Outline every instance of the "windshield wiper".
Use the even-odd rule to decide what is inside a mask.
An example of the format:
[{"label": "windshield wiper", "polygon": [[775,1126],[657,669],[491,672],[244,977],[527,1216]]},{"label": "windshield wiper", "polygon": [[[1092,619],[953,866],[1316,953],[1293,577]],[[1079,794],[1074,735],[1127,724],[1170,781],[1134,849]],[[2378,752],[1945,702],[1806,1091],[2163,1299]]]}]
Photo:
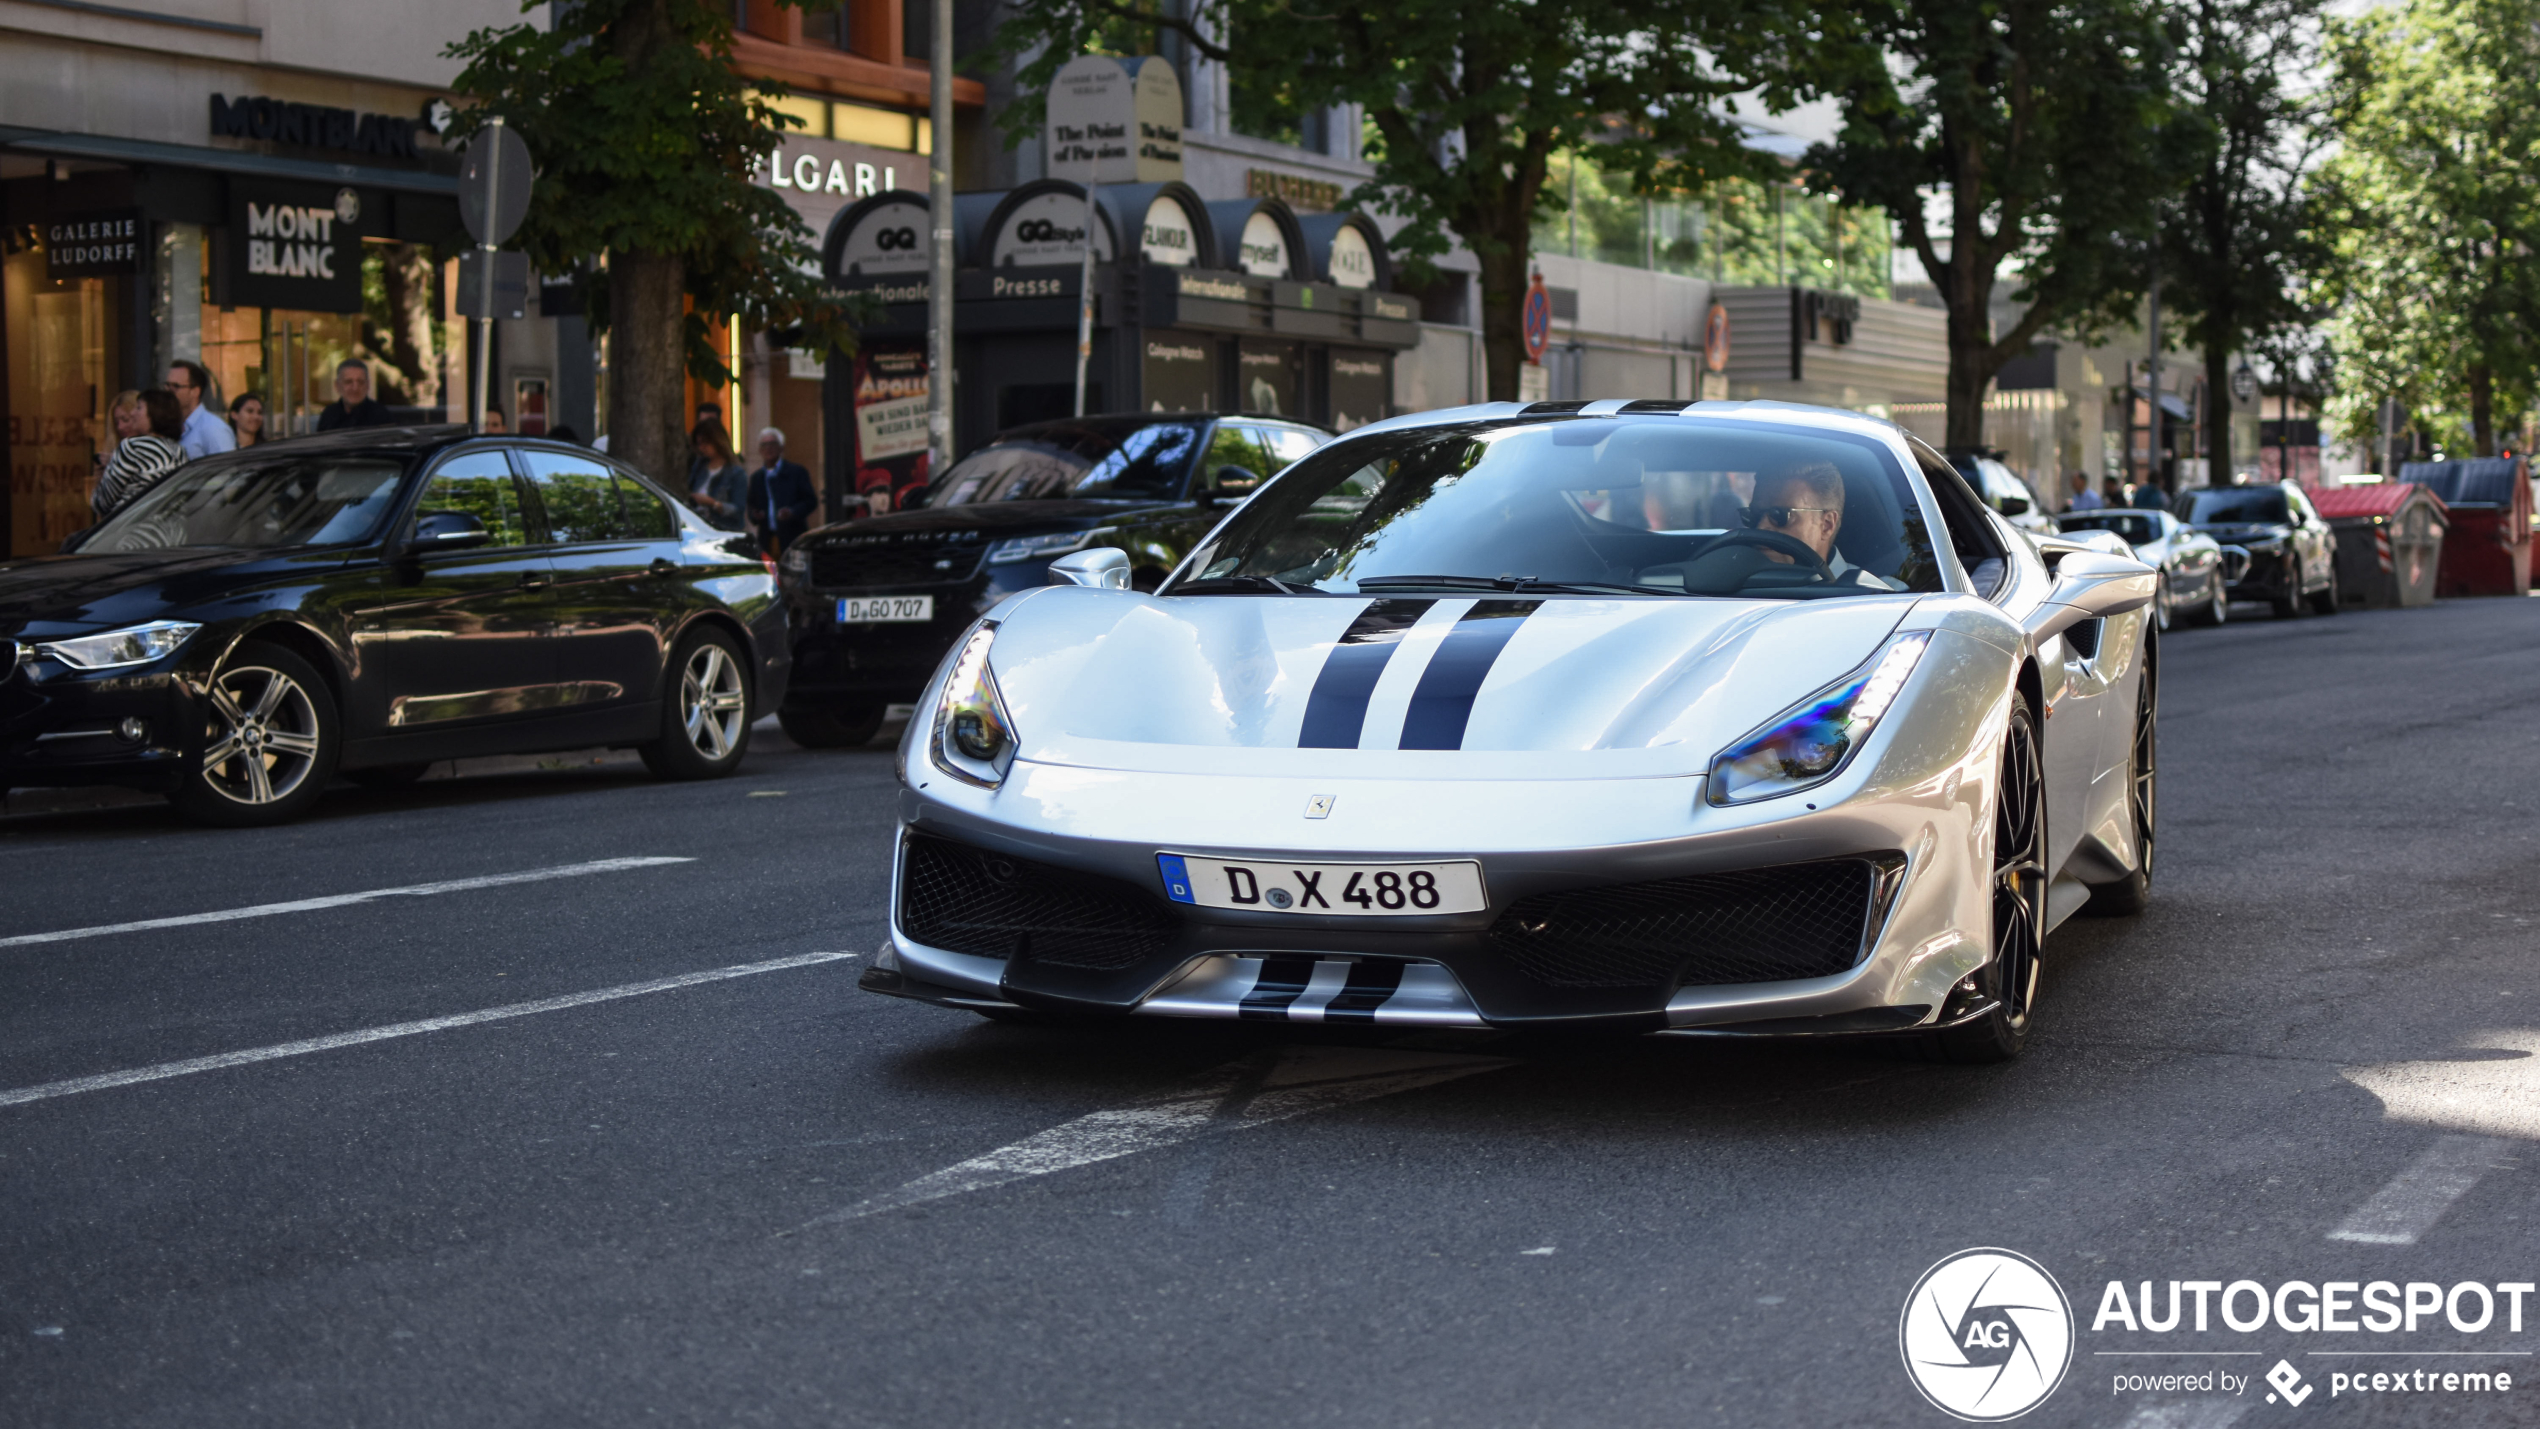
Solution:
[{"label": "windshield wiper", "polygon": [[1415,588],[1437,588],[1510,592],[1529,591],[1582,594],[1624,593],[1676,596],[1686,592],[1659,587],[1615,583],[1546,581],[1535,577],[1510,575],[1491,578],[1454,575],[1371,576],[1355,582],[1361,591]]},{"label": "windshield wiper", "polygon": [[1171,590],[1170,594],[1201,593],[1273,593],[1285,595],[1323,595],[1328,593],[1311,587],[1300,588],[1267,576],[1251,575],[1232,575],[1194,579],[1178,583]]}]

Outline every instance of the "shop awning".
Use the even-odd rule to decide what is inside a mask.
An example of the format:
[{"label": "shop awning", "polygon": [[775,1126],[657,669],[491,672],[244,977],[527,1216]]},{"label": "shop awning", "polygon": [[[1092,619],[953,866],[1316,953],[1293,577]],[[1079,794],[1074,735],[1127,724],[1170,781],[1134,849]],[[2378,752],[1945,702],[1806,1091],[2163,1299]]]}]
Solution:
[{"label": "shop awning", "polygon": [[[2188,422],[2196,421],[2196,414],[2184,398],[2175,393],[2164,390],[2159,394],[2162,411],[2169,417]],[[2137,383],[2134,388],[2136,398],[2147,398],[2151,395],[2145,384]]]},{"label": "shop awning", "polygon": [[268,155],[255,152],[0,126],[0,148],[43,157],[200,169],[224,173],[437,195],[456,195],[456,175]]}]

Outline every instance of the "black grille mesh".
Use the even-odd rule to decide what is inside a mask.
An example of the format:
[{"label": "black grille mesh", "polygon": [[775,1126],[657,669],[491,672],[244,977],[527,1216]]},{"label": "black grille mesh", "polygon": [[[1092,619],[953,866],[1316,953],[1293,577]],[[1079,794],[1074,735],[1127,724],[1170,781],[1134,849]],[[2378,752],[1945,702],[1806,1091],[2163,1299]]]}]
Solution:
[{"label": "black grille mesh", "polygon": [[1548,987],[1675,987],[1774,981],[1830,975],[1850,969],[1860,955],[1873,869],[1866,861],[1845,860],[1556,892],[1520,900],[1493,924],[1488,939],[1517,970]]},{"label": "black grille mesh", "polygon": [[833,544],[816,547],[811,554],[812,585],[822,588],[858,588],[888,586],[954,584],[968,580],[976,570],[985,550],[980,546],[923,545],[902,547],[857,547]]},{"label": "black grille mesh", "polygon": [[926,835],[911,834],[906,841],[899,917],[907,936],[929,946],[986,957],[1009,958],[1026,951],[1032,962],[1097,971],[1120,971],[1163,951],[1178,922],[1161,898],[1126,882],[994,853]]}]

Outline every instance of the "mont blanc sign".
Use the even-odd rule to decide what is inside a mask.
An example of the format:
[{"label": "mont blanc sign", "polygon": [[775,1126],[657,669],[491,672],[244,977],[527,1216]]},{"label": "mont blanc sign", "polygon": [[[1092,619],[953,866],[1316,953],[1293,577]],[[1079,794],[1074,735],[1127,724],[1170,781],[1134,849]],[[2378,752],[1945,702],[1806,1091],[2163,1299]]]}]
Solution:
[{"label": "mont blanc sign", "polygon": [[1124,61],[1104,56],[1083,56],[1069,62],[1052,81],[1048,99],[1045,150],[1049,177],[1096,184],[1156,183],[1182,178],[1183,96],[1172,66],[1155,56]]}]

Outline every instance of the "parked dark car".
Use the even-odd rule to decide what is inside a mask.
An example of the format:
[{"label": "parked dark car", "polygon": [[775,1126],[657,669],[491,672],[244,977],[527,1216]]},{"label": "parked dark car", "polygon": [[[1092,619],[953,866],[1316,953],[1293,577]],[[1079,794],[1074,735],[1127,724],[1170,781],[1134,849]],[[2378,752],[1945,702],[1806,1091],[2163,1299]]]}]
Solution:
[{"label": "parked dark car", "polygon": [[712,530],[642,477],[578,446],[443,427],[368,429],[274,443],[188,464],[80,540],[75,553],[0,563],[0,786],[122,785],[165,793],[189,816],[227,826],[276,823],[306,811],[337,771],[374,786],[408,782],[445,758],[631,745],[662,778],[706,778],[732,773],[745,753],[753,711],[782,699],[789,661],[771,570],[741,539]]},{"label": "parked dark car", "polygon": [[2334,615],[2338,609],[2334,563],[2335,535],[2295,482],[2196,488],[2181,492],[2187,523],[2227,548],[2237,547],[2247,552],[2247,562],[2228,592],[2233,600],[2266,600],[2280,619],[2299,615],[2305,607],[2321,615]]},{"label": "parked dark car", "polygon": [[1101,416],[1038,423],[1002,432],[949,469],[917,508],[812,531],[787,550],[780,567],[793,645],[793,680],[779,717],[789,737],[809,747],[845,747],[870,741],[893,703],[913,702],[946,652],[977,617],[1013,591],[1047,583],[1050,561],[1076,551],[1109,546],[1127,553],[1132,587],[1151,591],[1226,512],[1267,478],[1331,439],[1323,430],[1278,418],[1187,413]]},{"label": "parked dark car", "polygon": [[2135,556],[2161,572],[2153,609],[2158,628],[2165,631],[2178,619],[2205,625],[2221,625],[2227,618],[2229,566],[2218,543],[2166,511],[2120,508],[2066,512],[2058,519],[2061,532],[2108,531],[2125,539]]}]

